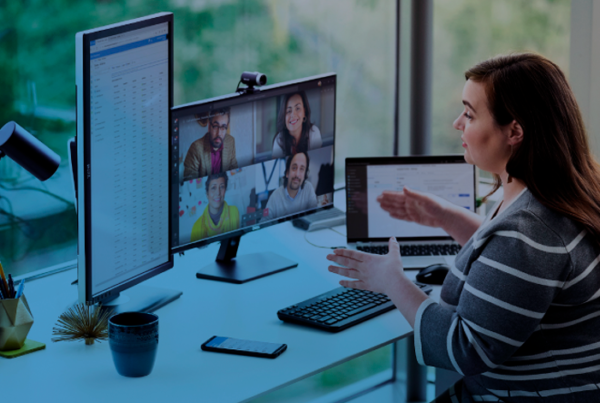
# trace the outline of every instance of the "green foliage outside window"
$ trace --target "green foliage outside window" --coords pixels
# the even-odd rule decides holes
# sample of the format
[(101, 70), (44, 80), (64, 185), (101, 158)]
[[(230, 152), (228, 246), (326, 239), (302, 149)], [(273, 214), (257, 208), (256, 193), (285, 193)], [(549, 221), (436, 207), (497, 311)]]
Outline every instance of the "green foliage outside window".
[(432, 130), (432, 154), (455, 153), (462, 153), (460, 133), (451, 126), (453, 122), (463, 109), (461, 99), (465, 71), (477, 63), (496, 55), (518, 52), (532, 51), (542, 54), (557, 63), (568, 74), (570, 26), (570, 10), (571, 0), (496, 0), (492, 1), (462, 0), (434, 0), (434, 30)]
[[(333, 71), (338, 73), (336, 181), (343, 181), (344, 157), (355, 155), (388, 155), (392, 153), (395, 4), (391, 2), (332, 0), (328, 1), (220, 0), (204, 1), (182, 0), (114, 0), (50, 1), (32, 0), (16, 1), (0, 0), (0, 84), (4, 90), (0, 102), (0, 124), (14, 119), (56, 151), (63, 159), (59, 173), (44, 184), (39, 183), (8, 159), (0, 161), (0, 204), (0, 258), (9, 272), (18, 275), (75, 259), (76, 224), (66, 147), (67, 139), (75, 136), (75, 36), (76, 32), (163, 11), (174, 12), (174, 101), (176, 105), (234, 92), (242, 70), (259, 71), (267, 74), (270, 84)], [(46, 192), (18, 191), (24, 187), (36, 187)]]

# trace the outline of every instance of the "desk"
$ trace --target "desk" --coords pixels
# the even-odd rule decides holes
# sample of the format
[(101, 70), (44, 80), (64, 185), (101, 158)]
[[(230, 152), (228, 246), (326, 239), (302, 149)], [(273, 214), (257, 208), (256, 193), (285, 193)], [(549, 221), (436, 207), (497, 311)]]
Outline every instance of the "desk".
[[(115, 370), (107, 341), (87, 347), (81, 342), (51, 342), (52, 329), (58, 317), (77, 296), (76, 287), (70, 285), (77, 273), (72, 270), (27, 283), (25, 288), (35, 321), (28, 337), (46, 343), (47, 349), (10, 360), (0, 358), (0, 382), (6, 401), (37, 402), (59, 400), (63, 402), (126, 402), (138, 401), (153, 402), (178, 401), (233, 402), (245, 401), (294, 382), (411, 335), (412, 329), (396, 309), (337, 334), (333, 334), (279, 321), (276, 310), (315, 296), (338, 286), (339, 277), (327, 271), (326, 250), (313, 247), (303, 240), (304, 233), (287, 222), (243, 236), (238, 254), (262, 251), (275, 251), (300, 263), (296, 268), (241, 285), (195, 279), (197, 269), (215, 258), (218, 248), (216, 244), (186, 252), (184, 257), (175, 256), (175, 268), (145, 282), (149, 285), (182, 290), (183, 294), (179, 299), (156, 311), (160, 319), (159, 347), (154, 370), (148, 377), (135, 379), (122, 377)], [(202, 352), (199, 345), (213, 335), (219, 335), (252, 340), (287, 343), (289, 349), (275, 360)], [(327, 230), (308, 234), (313, 242), (331, 245), (344, 245), (345, 238)]]

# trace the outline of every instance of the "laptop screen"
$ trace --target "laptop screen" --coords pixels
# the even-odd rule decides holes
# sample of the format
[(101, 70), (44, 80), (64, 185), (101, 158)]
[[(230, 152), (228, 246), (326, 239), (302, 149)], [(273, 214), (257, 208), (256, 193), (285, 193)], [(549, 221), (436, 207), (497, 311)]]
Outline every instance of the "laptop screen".
[(431, 193), (469, 210), (475, 211), (476, 187), (475, 166), (466, 163), (462, 155), (448, 156), (386, 157), (360, 158), (346, 158), (347, 226), (347, 234), (348, 242), (383, 242), (394, 236), (400, 241), (446, 240), (451, 238), (444, 230), (392, 218), (381, 207), (376, 199), (384, 191), (402, 191), (405, 186), (413, 190)]

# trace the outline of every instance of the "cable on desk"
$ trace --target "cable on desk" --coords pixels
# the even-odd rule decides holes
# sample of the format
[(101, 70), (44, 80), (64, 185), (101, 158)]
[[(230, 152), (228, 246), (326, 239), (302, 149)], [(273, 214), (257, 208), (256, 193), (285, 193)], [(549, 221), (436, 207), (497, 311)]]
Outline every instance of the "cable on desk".
[[(309, 232), (305, 231), (304, 236), (305, 241), (312, 246), (319, 248), (326, 249), (346, 249), (346, 247), (344, 246), (335, 246), (331, 247), (327, 246), (323, 246), (315, 244), (308, 240), (307, 235), (307, 233)], [(333, 230), (336, 232), (338, 231)]]
[(338, 234), (344, 237), (346, 237), (346, 234), (341, 233), (341, 232), (336, 230), (332, 227), (329, 227), (331, 228), (327, 228), (330, 230), (337, 233)]
[(334, 189), (334, 193), (339, 191), (342, 190), (347, 189), (345, 188), (347, 187), (344, 186)]

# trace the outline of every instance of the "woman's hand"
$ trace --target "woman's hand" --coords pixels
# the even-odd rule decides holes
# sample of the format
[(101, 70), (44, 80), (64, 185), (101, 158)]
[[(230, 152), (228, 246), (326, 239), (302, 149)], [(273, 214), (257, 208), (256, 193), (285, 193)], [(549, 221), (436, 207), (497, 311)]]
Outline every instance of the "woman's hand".
[(435, 195), (411, 190), (405, 186), (402, 192), (392, 191), (385, 191), (376, 198), (383, 210), (389, 213), (391, 217), (432, 227), (443, 227), (443, 221), (446, 215), (447, 210), (452, 206), (451, 203)]
[(345, 267), (331, 265), (327, 267), (330, 271), (355, 280), (353, 281), (341, 280), (340, 285), (350, 288), (362, 289), (386, 294), (413, 328), (418, 309), (428, 297), (413, 282), (408, 279), (404, 273), (398, 244), (393, 237), (389, 241), (389, 251), (387, 255), (375, 255), (357, 251), (342, 249), (336, 249), (333, 254), (328, 255), (327, 259)]
[(355, 280), (356, 281), (341, 280), (339, 284), (345, 287), (368, 290), (389, 295), (390, 287), (394, 287), (398, 279), (405, 276), (403, 270), (399, 248), (399, 246), (395, 238), (391, 238), (389, 242), (389, 251), (387, 255), (375, 255), (353, 250), (341, 249), (336, 249), (333, 254), (328, 255), (327, 259), (345, 267), (341, 267), (333, 265), (328, 266), (329, 271)]

